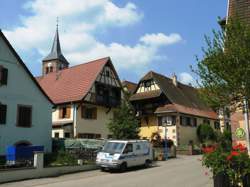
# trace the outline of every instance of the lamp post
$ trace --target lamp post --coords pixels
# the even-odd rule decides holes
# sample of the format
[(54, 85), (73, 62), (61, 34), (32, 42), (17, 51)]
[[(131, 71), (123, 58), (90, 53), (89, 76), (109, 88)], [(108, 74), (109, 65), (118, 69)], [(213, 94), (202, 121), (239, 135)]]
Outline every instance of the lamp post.
[(165, 143), (164, 150), (164, 159), (167, 160), (168, 158), (168, 154), (167, 139), (167, 123), (165, 122), (163, 123), (164, 129), (164, 145)]
[(250, 153), (250, 149), (249, 134), (249, 118), (248, 111), (249, 113), (248, 106), (249, 108), (248, 104), (248, 100), (247, 97), (244, 97), (243, 106), (244, 104), (243, 108), (244, 106), (244, 111), (243, 109), (244, 115), (245, 128), (246, 134), (246, 141), (248, 152), (249, 153)]

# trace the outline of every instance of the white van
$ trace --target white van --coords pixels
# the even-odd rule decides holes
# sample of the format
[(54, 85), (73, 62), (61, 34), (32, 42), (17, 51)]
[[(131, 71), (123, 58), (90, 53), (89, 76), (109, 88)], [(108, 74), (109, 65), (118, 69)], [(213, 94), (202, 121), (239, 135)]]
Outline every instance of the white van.
[(109, 169), (119, 169), (123, 171), (128, 167), (136, 166), (141, 165), (149, 166), (152, 162), (153, 158), (152, 148), (150, 143), (146, 140), (127, 140), (129, 141), (123, 140), (108, 140), (105, 144), (102, 150), (97, 154), (96, 163), (97, 165), (101, 167), (102, 170)]

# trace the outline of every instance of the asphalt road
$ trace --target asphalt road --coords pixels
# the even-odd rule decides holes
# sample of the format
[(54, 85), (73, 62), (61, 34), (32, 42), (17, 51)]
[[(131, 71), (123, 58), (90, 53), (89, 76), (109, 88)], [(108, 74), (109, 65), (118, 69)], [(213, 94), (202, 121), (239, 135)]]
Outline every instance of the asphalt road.
[(116, 173), (102, 172), (98, 170), (65, 175), (59, 177), (38, 179), (29, 180), (23, 181), (4, 184), (0, 185), (0, 187), (29, 187), (33, 186), (40, 187), (103, 187), (212, 187), (211, 174), (206, 175), (207, 169), (203, 168), (199, 160), (200, 156), (180, 156), (180, 157), (166, 161), (162, 162), (158, 162), (152, 167), (147, 169), (139, 168), (132, 169), (124, 173)]

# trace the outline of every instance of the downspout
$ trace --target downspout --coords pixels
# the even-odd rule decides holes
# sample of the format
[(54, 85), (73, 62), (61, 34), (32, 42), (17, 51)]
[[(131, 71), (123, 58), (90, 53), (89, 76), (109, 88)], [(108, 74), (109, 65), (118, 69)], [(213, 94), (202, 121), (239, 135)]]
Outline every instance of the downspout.
[(76, 138), (77, 136), (76, 125), (77, 117), (76, 119), (77, 112), (77, 108), (76, 104), (73, 104), (73, 137)]

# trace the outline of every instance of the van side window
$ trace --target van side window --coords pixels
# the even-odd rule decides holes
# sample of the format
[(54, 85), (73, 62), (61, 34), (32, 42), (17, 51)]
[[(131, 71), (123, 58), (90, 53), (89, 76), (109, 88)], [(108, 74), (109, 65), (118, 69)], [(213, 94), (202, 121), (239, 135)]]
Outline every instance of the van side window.
[(133, 152), (133, 145), (130, 143), (128, 143), (125, 148), (123, 152), (124, 153), (128, 153)]
[(139, 144), (137, 145), (136, 146), (136, 150), (141, 150), (141, 146)]

